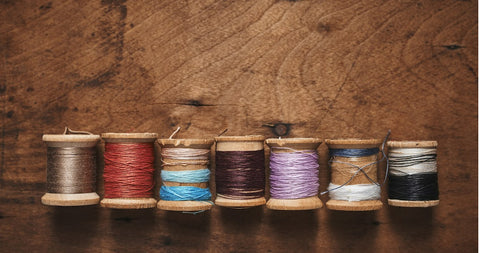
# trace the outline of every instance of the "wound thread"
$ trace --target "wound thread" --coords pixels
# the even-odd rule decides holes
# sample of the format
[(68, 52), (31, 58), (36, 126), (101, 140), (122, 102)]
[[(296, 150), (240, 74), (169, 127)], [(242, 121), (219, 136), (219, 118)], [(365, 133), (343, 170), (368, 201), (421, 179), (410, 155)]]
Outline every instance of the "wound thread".
[(176, 186), (166, 185), (170, 182), (173, 182), (181, 184), (187, 184), (204, 183), (209, 182), (210, 176), (210, 171), (208, 168), (195, 170), (181, 170), (177, 171), (169, 170), (165, 170), (165, 166), (206, 166), (209, 162), (210, 149), (180, 148), (163, 148), (161, 152), (162, 156), (162, 161), (164, 168), (161, 172), (161, 176), (163, 183), (160, 189), (159, 195), (161, 200), (176, 201), (211, 201), (211, 194), (209, 188), (204, 188), (193, 186), (183, 186), (185, 185)]
[(104, 152), (105, 166), (103, 176), (104, 180), (105, 198), (149, 198), (153, 195), (152, 190), (154, 186), (154, 182), (153, 178), (154, 172), (154, 150), (153, 143), (111, 143), (107, 142), (105, 145), (105, 154)]
[(391, 148), (389, 155), (390, 170), (389, 175), (389, 199), (393, 199), (411, 201), (419, 201), (438, 200), (439, 198), (436, 152), (436, 148)]
[(318, 195), (319, 182), (318, 177), (318, 153), (314, 150), (307, 150), (301, 151), (293, 150), (293, 152), (274, 152), (275, 149), (282, 149), (277, 147), (271, 147), (272, 151), (270, 155), (270, 194), (272, 198), (279, 199), (295, 199), (311, 197)]
[(96, 160), (96, 151), (95, 147), (47, 147), (47, 192), (52, 193), (62, 193), (66, 194), (85, 193), (95, 192)]
[(263, 150), (249, 151), (216, 151), (216, 168), (215, 175), (217, 194), (225, 198), (238, 200), (260, 198), (265, 196), (265, 165), (264, 150)]

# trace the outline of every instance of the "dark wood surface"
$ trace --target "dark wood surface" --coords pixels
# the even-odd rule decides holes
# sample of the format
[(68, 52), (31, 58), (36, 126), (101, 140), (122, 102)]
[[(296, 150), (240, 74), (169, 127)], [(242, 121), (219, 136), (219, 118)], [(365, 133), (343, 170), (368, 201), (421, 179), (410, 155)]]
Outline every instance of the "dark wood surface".
[[(0, 180), (0, 251), (5, 252), (288, 252), (477, 252), (477, 112), (478, 46), (477, 1), (218, 1), (5, 1), (0, 1), (0, 69), (1, 149)], [(45, 133), (61, 133), (66, 125), (73, 129), (95, 132), (158, 132), (160, 137), (168, 137), (178, 125), (183, 128), (178, 137), (213, 137), (228, 127), (228, 135), (265, 134), (268, 138), (277, 136), (335, 138), (339, 137), (382, 138), (390, 128), (393, 140), (433, 139), (439, 141), (438, 158), (441, 201), (438, 207), (427, 209), (403, 209), (386, 206), (378, 212), (336, 212), (325, 209), (305, 212), (281, 212), (258, 208), (246, 210), (231, 210), (214, 207), (212, 211), (194, 215), (153, 210), (125, 211), (103, 209), (97, 206), (69, 208), (45, 207), (39, 201), (45, 191), (46, 151), (40, 137)], [(321, 190), (325, 189), (329, 181), (326, 145), (319, 148), (321, 159), (320, 176)], [(271, 128), (278, 123), (287, 124), (288, 128)], [(100, 174), (98, 192), (103, 193)], [(385, 186), (382, 195), (386, 202)]]

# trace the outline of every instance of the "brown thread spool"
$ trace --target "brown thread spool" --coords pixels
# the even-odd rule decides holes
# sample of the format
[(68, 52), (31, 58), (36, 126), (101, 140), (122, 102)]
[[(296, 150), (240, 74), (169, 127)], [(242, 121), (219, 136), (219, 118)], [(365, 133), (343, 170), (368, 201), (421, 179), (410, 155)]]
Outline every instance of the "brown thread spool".
[[(212, 209), (212, 204), (204, 201), (173, 201), (159, 200), (157, 204), (157, 208), (170, 211), (187, 211), (185, 212), (208, 210)], [(211, 139), (158, 139), (158, 142), (162, 148), (180, 148), (203, 149), (210, 149), (215, 140)], [(162, 165), (163, 170), (172, 171), (188, 171), (205, 169), (209, 161), (197, 160), (189, 160), (191, 164), (179, 165), (175, 164), (183, 161), (184, 160), (168, 159), (163, 158), (166, 163)], [(202, 188), (209, 188), (209, 182), (197, 183), (191, 183), (169, 182), (163, 181), (164, 186), (192, 186)], [(175, 165), (167, 165), (170, 163)]]
[[(316, 150), (322, 141), (316, 138), (287, 138), (283, 139), (271, 138), (266, 140), (266, 144), (270, 147), (271, 152), (293, 152), (293, 150), (303, 151), (304, 150)], [(318, 196), (312, 196), (312, 197), (296, 199), (280, 199), (270, 198), (267, 203), (267, 208), (275, 210), (308, 210), (321, 208), (323, 206), (322, 202)], [(272, 147), (286, 147), (291, 149), (272, 149)]]
[[(261, 135), (250, 135), (248, 136), (223, 136), (215, 137), (217, 151), (255, 151), (264, 150), (264, 143), (265, 137)], [(264, 205), (266, 202), (265, 196), (251, 199), (231, 199), (216, 195), (215, 204), (219, 206), (234, 208), (245, 208)]]
[[(100, 139), (100, 135), (72, 134), (45, 134), (42, 138), (47, 147), (58, 148), (94, 148)], [(81, 206), (98, 204), (100, 197), (96, 192), (80, 193), (53, 193), (47, 192), (42, 196), (41, 201), (43, 205), (58, 206)], [(76, 168), (66, 167), (65, 169), (80, 169)], [(96, 170), (93, 166), (92, 170)], [(93, 175), (96, 171), (92, 171)], [(47, 172), (48, 174), (48, 167)]]
[[(148, 198), (105, 198), (100, 201), (102, 207), (120, 209), (135, 209), (154, 208), (157, 202), (155, 198), (152, 197)], [(107, 143), (120, 143), (124, 144), (135, 143), (154, 143), (158, 135), (155, 133), (102, 133), (101, 136), (103, 140)]]
[[(439, 142), (435, 141), (388, 141), (387, 144), (389, 151), (400, 148), (404, 149), (415, 148), (437, 148)], [(415, 201), (392, 199), (388, 198), (388, 204), (392, 206), (405, 207), (430, 207), (439, 205), (439, 200)]]
[[(383, 203), (379, 200), (350, 201), (330, 199), (326, 204), (327, 208), (332, 210), (353, 211), (368, 211), (381, 209)], [(327, 139), (325, 141), (329, 149), (357, 149), (378, 148), (382, 143), (382, 139), (368, 139), (364, 140), (360, 139)], [(331, 182), (337, 185), (342, 185), (350, 179), (353, 174), (348, 172), (353, 169), (350, 166), (342, 164), (338, 165), (337, 170), (332, 169)], [(363, 166), (373, 162), (377, 161), (378, 154), (365, 157), (357, 158), (356, 157), (355, 162), (350, 161), (353, 159), (346, 157), (336, 157), (335, 160), (354, 164), (358, 166)], [(360, 172), (346, 185), (365, 184), (373, 184), (364, 174)], [(370, 178), (377, 181), (377, 163), (374, 164), (363, 169), (365, 170)]]

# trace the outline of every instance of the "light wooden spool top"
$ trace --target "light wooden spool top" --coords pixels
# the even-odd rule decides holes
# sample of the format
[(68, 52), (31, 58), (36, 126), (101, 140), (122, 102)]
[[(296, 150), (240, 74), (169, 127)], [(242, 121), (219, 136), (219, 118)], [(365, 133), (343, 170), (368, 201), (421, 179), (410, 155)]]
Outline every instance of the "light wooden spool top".
[(163, 147), (168, 148), (188, 148), (203, 149), (209, 149), (214, 142), (214, 139), (158, 139), (158, 143)]
[(361, 149), (374, 148), (379, 146), (384, 141), (381, 139), (359, 139), (351, 138), (349, 139), (326, 139), (325, 141), (327, 145), (330, 149)]
[(157, 139), (158, 135), (157, 133), (103, 133), (101, 134), (102, 140), (103, 138), (105, 142), (118, 143), (142, 143), (153, 142)]
[(217, 148), (216, 146), (217, 151), (250, 151), (263, 150), (263, 145), (265, 137), (261, 135), (249, 135), (245, 136), (225, 136), (215, 137), (217, 144)]
[[(270, 147), (286, 147), (291, 148), (297, 150), (314, 150), (318, 148), (318, 147), (322, 142), (322, 140), (318, 138), (288, 138), (282, 139), (274, 138), (270, 138), (266, 140), (266, 144)], [(288, 150), (278, 150), (278, 149), (274, 151), (277, 152), (292, 152)]]
[(42, 139), (48, 147), (92, 147), (96, 145), (100, 139), (100, 135), (74, 134), (44, 134)]
[(435, 148), (438, 146), (438, 142), (436, 141), (428, 140), (430, 141), (422, 141), (419, 140), (415, 141), (389, 141), (387, 142), (387, 146), (390, 148)]

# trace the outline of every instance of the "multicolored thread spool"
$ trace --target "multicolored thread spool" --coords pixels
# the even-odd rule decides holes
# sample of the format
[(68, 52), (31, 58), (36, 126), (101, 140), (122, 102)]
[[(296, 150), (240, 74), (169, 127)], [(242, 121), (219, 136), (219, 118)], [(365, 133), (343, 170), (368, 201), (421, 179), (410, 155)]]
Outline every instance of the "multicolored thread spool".
[(318, 195), (319, 182), (318, 175), (318, 155), (316, 150), (322, 141), (316, 138), (292, 138), (280, 139), (273, 138), (265, 140), (270, 149), (270, 198), (267, 203), (267, 208), (277, 210), (308, 210), (321, 208), (323, 205)]
[(216, 195), (215, 204), (219, 206), (234, 208), (245, 208), (263, 205), (266, 203), (265, 194), (265, 179), (264, 136), (258, 135), (252, 135), (250, 136), (224, 136), (216, 137), (216, 168), (215, 172), (216, 190)]
[(326, 143), (329, 148), (330, 154), (331, 182), (328, 188), (330, 199), (326, 204), (327, 209), (347, 211), (363, 211), (378, 210), (383, 206), (380, 200), (380, 185), (377, 181), (377, 158), (379, 151), (379, 147), (382, 143), (382, 139), (369, 139), (365, 140), (359, 139), (327, 139)]
[[(162, 149), (162, 162), (163, 166), (162, 175), (166, 175), (162, 179), (162, 186), (160, 190), (160, 199), (157, 204), (157, 208), (164, 210), (192, 212), (206, 210), (210, 210), (213, 205), (209, 188), (209, 177), (210, 173), (208, 167), (209, 163), (210, 149), (215, 140), (211, 139), (159, 139), (158, 142)], [(162, 199), (162, 195), (166, 197), (169, 196), (169, 200)], [(168, 171), (168, 179), (166, 176)], [(206, 173), (201, 172), (206, 171)]]
[(102, 207), (121, 209), (135, 209), (152, 208), (156, 206), (157, 201), (153, 198), (154, 178), (154, 160), (155, 156), (154, 149), (154, 143), (157, 138), (157, 133), (104, 133), (100, 135), (105, 142), (105, 149), (104, 156), (105, 164), (103, 177), (104, 179), (104, 197), (101, 202)]
[(390, 206), (407, 207), (431, 207), (439, 204), (438, 176), (437, 173), (437, 141), (389, 141), (387, 144), (389, 148), (389, 197), (388, 202)]
[(100, 135), (86, 134), (68, 134), (69, 130), (67, 127), (65, 134), (47, 134), (43, 135), (43, 140), (47, 147), (47, 193), (42, 196), (41, 201), (44, 205), (55, 206), (81, 206), (98, 204), (100, 197), (95, 191), (96, 181), (96, 145), (100, 139)]

